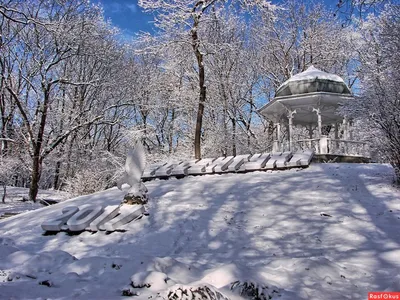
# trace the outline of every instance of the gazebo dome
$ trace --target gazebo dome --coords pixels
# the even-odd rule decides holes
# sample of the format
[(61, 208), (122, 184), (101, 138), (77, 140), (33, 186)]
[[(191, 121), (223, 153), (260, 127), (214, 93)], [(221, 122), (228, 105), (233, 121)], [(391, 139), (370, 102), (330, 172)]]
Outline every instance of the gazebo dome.
[(334, 74), (327, 73), (318, 69), (311, 65), (307, 70), (303, 72), (293, 76), (282, 84), (277, 90), (275, 98), (286, 96), (304, 94), (318, 92), (334, 93), (335, 94), (351, 95), (350, 90), (342, 78)]

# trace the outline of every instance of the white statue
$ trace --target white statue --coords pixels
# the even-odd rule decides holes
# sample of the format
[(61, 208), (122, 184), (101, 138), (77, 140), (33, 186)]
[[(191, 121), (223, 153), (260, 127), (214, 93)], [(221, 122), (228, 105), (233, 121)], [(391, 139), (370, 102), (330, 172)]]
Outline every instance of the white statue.
[(133, 150), (128, 151), (124, 172), (120, 179), (117, 181), (117, 185), (120, 190), (122, 190), (122, 184), (127, 183), (130, 187), (128, 193), (125, 197), (125, 201), (128, 195), (131, 198), (139, 198), (147, 202), (147, 189), (141, 180), (142, 176), (145, 166), (146, 162), (145, 151), (141, 142), (142, 141), (138, 141)]

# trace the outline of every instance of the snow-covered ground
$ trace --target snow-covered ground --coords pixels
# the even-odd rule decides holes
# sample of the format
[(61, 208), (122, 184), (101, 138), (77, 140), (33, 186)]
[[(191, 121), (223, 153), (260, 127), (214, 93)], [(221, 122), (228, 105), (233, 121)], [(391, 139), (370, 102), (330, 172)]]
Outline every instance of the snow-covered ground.
[[(16, 214), (40, 208), (46, 206), (39, 201), (35, 203), (28, 201), (23, 200), (28, 199), (29, 189), (25, 188), (15, 187), (6, 187), (6, 194), (5, 203), (2, 203), (1, 200), (3, 198), (4, 192), (2, 185), (0, 188), (0, 218), (5, 214)], [(37, 198), (38, 200), (47, 201), (55, 201), (59, 202), (68, 199), (69, 194), (65, 192), (61, 191), (53, 190), (39, 190)]]
[(40, 226), (43, 221), (60, 213), (62, 208), (71, 205), (97, 204), (108, 205), (120, 203), (125, 193), (114, 188), (106, 191), (65, 201), (59, 204), (24, 213), (0, 221), (0, 299), (126, 299), (122, 294), (138, 295), (131, 299), (152, 299), (176, 295), (195, 290), (231, 299), (242, 299), (237, 295), (252, 284), (273, 299), (367, 299), (368, 291), (400, 291), (400, 191), (392, 186), (393, 172), (391, 166), (375, 164), (312, 164), (308, 169), (298, 170), (200, 176), (148, 182), (150, 201), (148, 207), (150, 215), (124, 226), (125, 231), (108, 234), (103, 232), (69, 235), (63, 232), (45, 236)]

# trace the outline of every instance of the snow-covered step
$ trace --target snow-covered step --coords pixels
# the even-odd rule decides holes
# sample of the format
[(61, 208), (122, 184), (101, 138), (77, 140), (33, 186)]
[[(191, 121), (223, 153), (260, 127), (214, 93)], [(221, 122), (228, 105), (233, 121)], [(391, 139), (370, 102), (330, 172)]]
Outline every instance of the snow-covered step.
[(230, 156), (226, 157), (220, 157), (213, 161), (206, 169), (205, 173), (221, 173), (226, 171), (232, 162), (234, 158), (233, 156)]
[(281, 157), (282, 153), (280, 152), (276, 153), (272, 153), (264, 168), (267, 169), (274, 169), (276, 167), (276, 163), (279, 158)]
[(142, 176), (142, 178), (151, 178), (155, 176), (155, 172), (160, 168), (166, 165), (166, 163), (162, 164), (153, 164), (146, 168), (143, 173)]
[(164, 165), (156, 170), (155, 171), (155, 176), (158, 177), (166, 177), (170, 175), (173, 169), (177, 167), (178, 165), (182, 163), (183, 162), (169, 162)]
[(243, 172), (246, 171), (246, 165), (249, 163), (257, 161), (257, 159), (263, 154), (261, 153), (255, 153), (257, 154), (249, 155), (249, 156), (247, 161), (243, 161), (245, 162), (240, 166), (239, 171)]
[(245, 163), (245, 169), (246, 171), (250, 171), (259, 170), (265, 167), (270, 158), (271, 155), (268, 153), (262, 153), (264, 154), (253, 155), (249, 162)]
[(236, 172), (240, 170), (245, 170), (245, 163), (246, 165), (251, 157), (250, 153), (245, 155), (238, 155), (234, 157), (230, 165), (228, 166), (227, 171), (228, 172)]
[(306, 150), (302, 151), (295, 152), (292, 158), (286, 163), (287, 167), (309, 166), (307, 165), (309, 165), (314, 153), (312, 150)]
[(289, 152), (285, 152), (276, 159), (276, 168), (285, 168), (287, 167), (287, 163), (293, 155), (292, 152), (288, 151)]
[(207, 158), (196, 160), (173, 162), (152, 165), (145, 170), (142, 178), (147, 179), (174, 176), (181, 177), (189, 175), (198, 175), (218, 173), (224, 173), (245, 172), (261, 170), (271, 170), (277, 168), (279, 169), (297, 167), (304, 167), (310, 164), (313, 154), (313, 150), (307, 150), (294, 153), (290, 152), (264, 153), (258, 153), (253, 155), (249, 154), (215, 158)]
[(206, 159), (202, 159), (199, 161), (193, 166), (188, 169), (188, 175), (195, 175), (204, 174), (205, 171), (207, 166), (208, 166), (216, 159), (210, 158), (204, 158)]
[(171, 175), (178, 176), (183, 176), (188, 175), (188, 169), (194, 166), (199, 160), (193, 160), (189, 161), (183, 162), (174, 168), (173, 169), (171, 173)]

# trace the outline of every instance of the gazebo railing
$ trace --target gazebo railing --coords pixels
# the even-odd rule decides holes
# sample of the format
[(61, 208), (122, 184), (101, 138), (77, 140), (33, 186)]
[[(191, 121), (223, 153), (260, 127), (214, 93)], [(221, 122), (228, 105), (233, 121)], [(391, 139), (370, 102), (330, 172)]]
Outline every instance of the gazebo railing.
[(293, 146), (294, 150), (304, 150), (309, 149), (313, 150), (318, 154), (332, 154), (354, 156), (370, 157), (369, 146), (367, 142), (348, 140), (330, 139), (332, 138), (323, 137), (322, 138), (310, 139), (298, 140)]
[(314, 151), (315, 153), (319, 153), (320, 151), (320, 140), (319, 138), (315, 138), (313, 139), (309, 139), (297, 140), (295, 144), (292, 146), (296, 149), (294, 150), (305, 150), (310, 149)]

